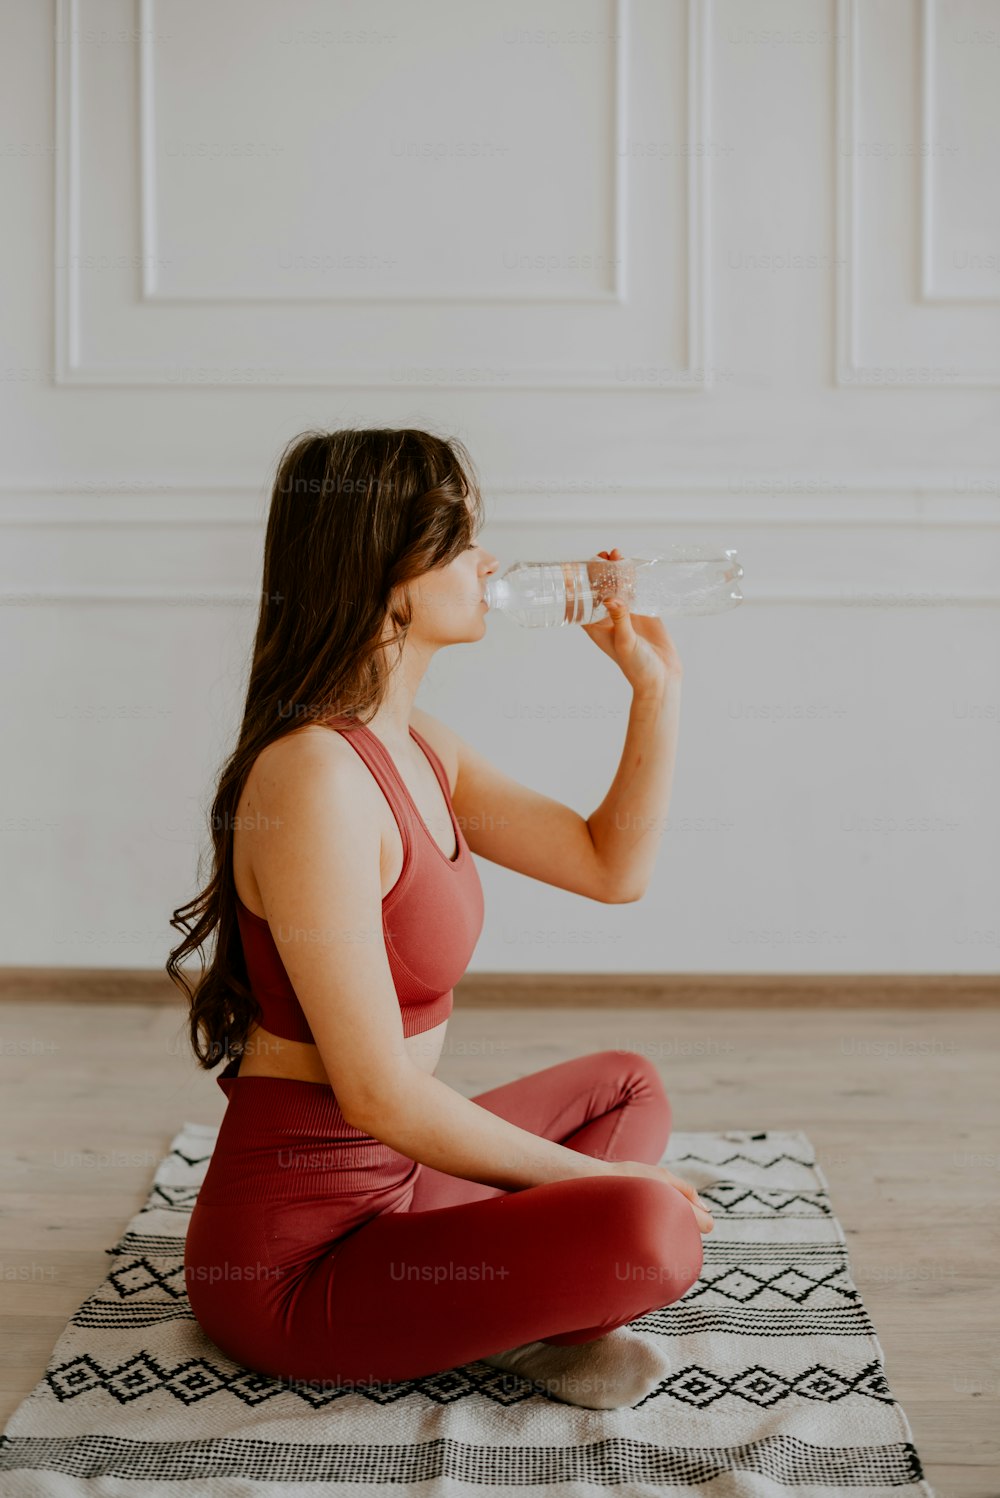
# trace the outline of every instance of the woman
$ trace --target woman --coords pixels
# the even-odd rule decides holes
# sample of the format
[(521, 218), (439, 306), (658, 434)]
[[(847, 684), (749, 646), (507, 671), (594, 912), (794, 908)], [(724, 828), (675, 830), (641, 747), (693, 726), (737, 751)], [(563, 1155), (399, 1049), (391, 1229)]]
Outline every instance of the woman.
[[(478, 641), (485, 632), (484, 582), (498, 561), (476, 541), (484, 506), (465, 446), (415, 429), (306, 433), (285, 448), (274, 484), (266, 532), (261, 606), (239, 743), (224, 768), (213, 805), (214, 872), (210, 884), (171, 921), (187, 933), (166, 966), (190, 1002), (190, 1043), (205, 1069), (231, 1057), (218, 1081), (229, 1101), (186, 1237), (185, 1272), (191, 1307), (206, 1335), (235, 1362), (291, 1379), (372, 1382), (420, 1377), (480, 1359), (545, 1385), (556, 1398), (599, 1409), (632, 1404), (662, 1381), (668, 1366), (652, 1341), (625, 1327), (635, 1316), (677, 1300), (697, 1279), (711, 1219), (691, 1186), (661, 1166), (671, 1111), (656, 1069), (637, 1052), (603, 1051), (557, 1064), (468, 1100), (435, 1077), (454, 994), (482, 928), (483, 896), (472, 853), (597, 902), (638, 899), (651, 871), (672, 775), (682, 666), (659, 620), (633, 618), (618, 600), (586, 633), (625, 674), (633, 697), (622, 761), (603, 804), (588, 818), (509, 779), (441, 722), (413, 705), (423, 675), (438, 648)], [(190, 989), (179, 964), (216, 932), (213, 959)]]

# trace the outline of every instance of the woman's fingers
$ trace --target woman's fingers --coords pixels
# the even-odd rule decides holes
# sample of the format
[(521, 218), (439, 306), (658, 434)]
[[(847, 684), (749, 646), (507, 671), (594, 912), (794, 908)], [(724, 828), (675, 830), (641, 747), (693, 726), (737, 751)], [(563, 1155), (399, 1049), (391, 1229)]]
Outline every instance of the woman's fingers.
[(690, 1180), (685, 1180), (680, 1176), (674, 1176), (674, 1184), (681, 1193), (685, 1195), (695, 1209), (695, 1215), (703, 1227), (711, 1227), (713, 1223), (710, 1207), (701, 1198)]

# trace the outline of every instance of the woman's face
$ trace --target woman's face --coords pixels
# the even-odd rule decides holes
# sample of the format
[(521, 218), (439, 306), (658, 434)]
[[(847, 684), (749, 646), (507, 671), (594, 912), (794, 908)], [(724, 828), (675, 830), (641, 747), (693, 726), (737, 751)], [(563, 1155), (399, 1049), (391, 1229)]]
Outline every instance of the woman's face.
[(475, 541), (448, 563), (430, 570), (410, 583), (410, 592), (413, 608), (413, 622), (410, 633), (434, 645), (472, 641), (481, 638), (485, 632), (485, 617), (488, 611), (484, 598), (485, 580), (497, 570), (498, 559)]

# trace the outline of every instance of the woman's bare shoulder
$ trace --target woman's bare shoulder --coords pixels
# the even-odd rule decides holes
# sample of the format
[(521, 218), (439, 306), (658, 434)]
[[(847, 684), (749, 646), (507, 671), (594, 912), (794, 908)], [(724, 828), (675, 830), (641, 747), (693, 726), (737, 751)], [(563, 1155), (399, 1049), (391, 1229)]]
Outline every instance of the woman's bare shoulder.
[(299, 823), (303, 815), (310, 824), (333, 809), (338, 817), (363, 814), (354, 843), (357, 847), (366, 835), (379, 839), (380, 855), (383, 841), (384, 804), (372, 775), (342, 735), (315, 723), (292, 730), (266, 745), (255, 758), (248, 773), (241, 798), (241, 816), (235, 820), (233, 854), (238, 896), (253, 913), (260, 914), (263, 903), (256, 871), (259, 861), (267, 856), (269, 840), (262, 835), (273, 828)]
[(271, 783), (286, 785), (297, 782), (314, 782), (316, 775), (325, 776), (335, 770), (350, 786), (365, 789), (371, 779), (357, 753), (345, 740), (344, 735), (320, 724), (306, 724), (292, 730), (266, 745), (255, 758), (248, 776), (259, 788)]

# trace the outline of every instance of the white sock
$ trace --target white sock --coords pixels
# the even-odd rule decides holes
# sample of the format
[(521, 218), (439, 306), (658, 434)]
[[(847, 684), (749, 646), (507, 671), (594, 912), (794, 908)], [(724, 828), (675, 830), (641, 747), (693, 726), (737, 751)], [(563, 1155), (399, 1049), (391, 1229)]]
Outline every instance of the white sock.
[(543, 1387), (559, 1400), (588, 1408), (607, 1409), (632, 1406), (655, 1388), (671, 1372), (671, 1364), (666, 1356), (651, 1339), (627, 1327), (621, 1327), (588, 1342), (567, 1346), (553, 1345), (538, 1341), (480, 1358), (482, 1362), (511, 1371)]

